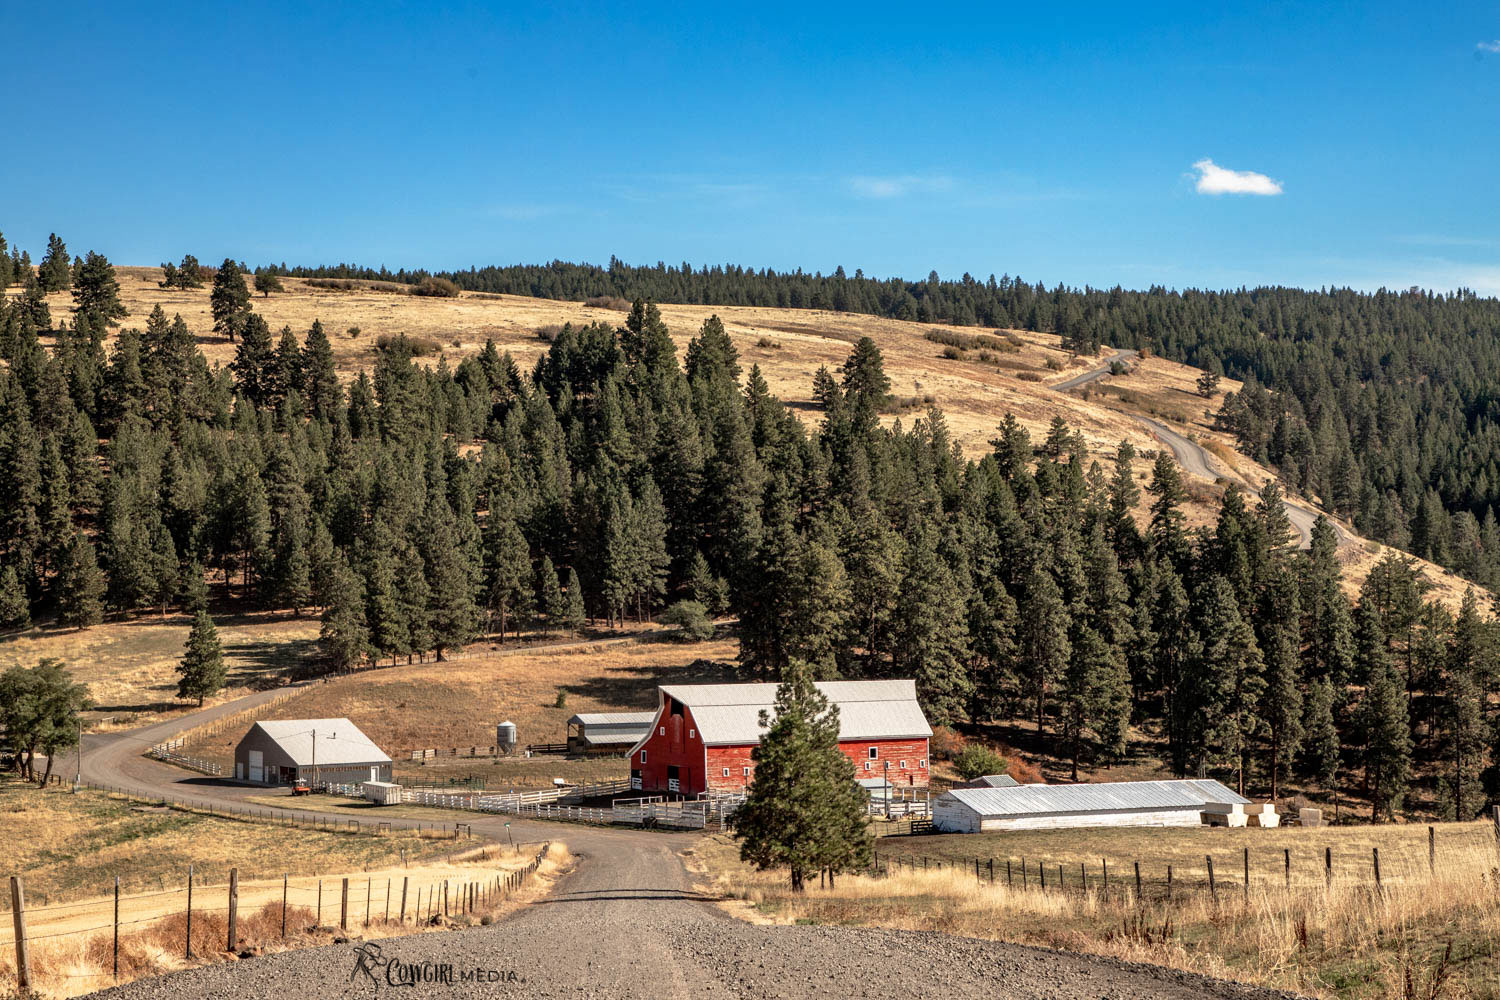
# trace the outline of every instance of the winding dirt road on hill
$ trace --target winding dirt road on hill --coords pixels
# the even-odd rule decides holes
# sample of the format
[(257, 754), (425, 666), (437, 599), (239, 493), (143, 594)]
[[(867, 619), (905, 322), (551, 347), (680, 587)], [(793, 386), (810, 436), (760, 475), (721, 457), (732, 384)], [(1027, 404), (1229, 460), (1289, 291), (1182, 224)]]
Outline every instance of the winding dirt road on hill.
[[(392, 989), (379, 965), (373, 978), (357, 968), (356, 942), (209, 966), (109, 989), (98, 997), (249, 1000), (295, 997), (420, 997), (482, 995), (548, 998), (782, 998), (808, 1000), (866, 997), (888, 1000), (897, 984), (901, 996), (916, 998), (1027, 1000), (1156, 1000), (1270, 1000), (1285, 994), (1151, 966), (937, 934), (837, 927), (752, 925), (732, 918), (694, 887), (681, 855), (695, 843), (696, 835), (508, 819), (517, 841), (563, 840), (579, 861), (546, 898), (489, 927), (380, 940), (379, 961), (435, 971), (434, 979)], [(151, 744), (193, 726), (254, 706), (274, 695), (266, 691), (132, 732), (86, 736), (82, 764), (84, 780), (153, 795), (210, 802), (264, 815), (270, 810), (243, 801), (266, 790), (195, 776), (139, 755)], [(474, 832), (503, 840), (507, 818), (464, 813)], [(417, 820), (392, 818), (393, 827), (413, 827)]]
[[(1228, 477), (1215, 470), (1215, 461), (1206, 449), (1159, 421), (1145, 416), (1132, 415), (1135, 420), (1169, 448), (1183, 471), (1196, 477), (1212, 480)], [(1118, 351), (1104, 360), (1100, 367), (1051, 386), (1057, 392), (1065, 392), (1108, 376), (1115, 361), (1128, 364), (1138, 357), (1138, 351), (1126, 349)], [(1284, 503), (1289, 520), (1300, 536), (1298, 549), (1310, 549), (1312, 531), (1320, 512), (1302, 502), (1286, 499)], [(1340, 545), (1354, 541), (1354, 536), (1335, 520), (1328, 518), (1334, 528)], [(1260, 499), (1260, 490), (1249, 484), (1244, 484), (1245, 493), (1256, 500)]]

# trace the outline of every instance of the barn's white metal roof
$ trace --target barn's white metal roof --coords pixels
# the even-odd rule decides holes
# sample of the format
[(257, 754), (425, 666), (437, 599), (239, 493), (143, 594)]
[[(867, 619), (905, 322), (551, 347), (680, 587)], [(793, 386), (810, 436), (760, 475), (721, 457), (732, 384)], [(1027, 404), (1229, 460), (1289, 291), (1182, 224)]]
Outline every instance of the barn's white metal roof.
[(254, 724), (269, 736), (300, 767), (314, 764), (314, 733), (316, 733), (316, 765), (390, 763), (392, 759), (346, 718), (259, 721)]
[[(914, 680), (898, 680), (818, 682), (815, 686), (838, 708), (841, 740), (913, 738), (929, 737), (932, 731), (917, 701)], [(759, 711), (774, 709), (777, 684), (768, 683), (750, 684), (671, 685), (661, 687), (662, 693), (688, 706), (705, 743), (709, 745), (738, 745), (758, 742), (764, 731), (759, 722)]]
[(1200, 809), (1210, 802), (1249, 804), (1250, 800), (1239, 795), (1220, 782), (1210, 779), (1185, 779), (1179, 780), (1137, 781), (1059, 785), (1018, 785), (1013, 787), (955, 788), (943, 794), (984, 817), (997, 817), (1155, 810), (1177, 808)]

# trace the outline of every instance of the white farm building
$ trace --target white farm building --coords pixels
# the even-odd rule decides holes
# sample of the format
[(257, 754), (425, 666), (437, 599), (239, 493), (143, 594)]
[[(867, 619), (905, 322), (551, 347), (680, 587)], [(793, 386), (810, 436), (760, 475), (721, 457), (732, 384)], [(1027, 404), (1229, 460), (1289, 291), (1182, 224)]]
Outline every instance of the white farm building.
[(1202, 814), (1211, 803), (1248, 805), (1250, 801), (1219, 782), (1211, 779), (1191, 779), (1052, 785), (1027, 784), (1008, 787), (953, 788), (933, 802), (933, 826), (941, 832), (958, 833), (1095, 826), (1196, 826), (1202, 822)]

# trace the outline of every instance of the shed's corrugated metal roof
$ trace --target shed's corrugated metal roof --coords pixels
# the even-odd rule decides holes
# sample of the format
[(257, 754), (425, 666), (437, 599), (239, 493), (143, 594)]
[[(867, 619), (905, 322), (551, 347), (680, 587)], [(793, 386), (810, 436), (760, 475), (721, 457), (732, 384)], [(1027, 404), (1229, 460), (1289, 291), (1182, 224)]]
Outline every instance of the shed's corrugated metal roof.
[(311, 766), (314, 762), (314, 733), (316, 733), (316, 765), (391, 763), (391, 758), (346, 718), (297, 720), (268, 720), (254, 723), (269, 737), (299, 766)]
[(985, 817), (1023, 816), (1044, 814), (1136, 811), (1176, 808), (1201, 808), (1209, 802), (1247, 803), (1251, 802), (1217, 781), (1211, 778), (1060, 785), (1018, 785), (1013, 787), (955, 788), (943, 794)]
[(649, 728), (657, 713), (653, 711), (612, 713), (582, 713), (576, 714), (568, 720), (568, 725), (580, 724), (586, 726), (629, 726)]
[[(819, 682), (816, 687), (839, 708), (840, 738), (844, 740), (929, 737), (932, 731), (916, 699), (915, 685), (913, 680)], [(774, 707), (777, 684), (664, 685), (660, 691), (689, 707), (704, 742), (709, 745), (734, 745), (758, 742), (764, 731), (759, 723), (759, 711)]]
[(982, 776), (959, 784), (953, 787), (962, 788), (982, 788), (1015, 787), (1022, 784), (1008, 774), (995, 774)]

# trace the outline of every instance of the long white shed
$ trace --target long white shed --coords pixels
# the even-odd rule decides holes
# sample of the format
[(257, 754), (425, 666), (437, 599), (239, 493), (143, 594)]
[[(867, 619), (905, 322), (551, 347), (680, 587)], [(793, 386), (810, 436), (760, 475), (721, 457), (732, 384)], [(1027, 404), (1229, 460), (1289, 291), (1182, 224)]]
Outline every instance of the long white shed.
[(940, 796), (933, 804), (933, 825), (938, 831), (955, 833), (1096, 826), (1196, 826), (1202, 822), (1201, 814), (1209, 803), (1250, 803), (1216, 779), (1170, 780), (1051, 785), (1028, 784), (1010, 787), (954, 788)]

